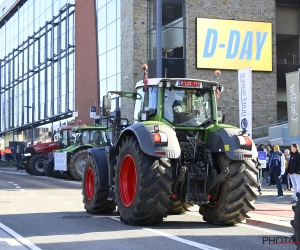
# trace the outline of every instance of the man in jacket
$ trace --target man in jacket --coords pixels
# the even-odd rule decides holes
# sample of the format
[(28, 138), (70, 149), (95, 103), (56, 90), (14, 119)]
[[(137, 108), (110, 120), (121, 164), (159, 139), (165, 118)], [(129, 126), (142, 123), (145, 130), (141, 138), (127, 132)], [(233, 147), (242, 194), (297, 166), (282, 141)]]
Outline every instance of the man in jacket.
[(297, 198), (296, 193), (299, 192), (300, 194), (300, 155), (299, 148), (297, 144), (292, 144), (291, 147), (291, 153), (290, 160), (288, 168), (288, 172), (290, 179), (291, 179), (294, 190), (293, 201), (290, 203), (295, 203), (297, 202)]
[(277, 188), (278, 194), (277, 199), (283, 198), (283, 192), (280, 180), (282, 164), (281, 162), (282, 158), (282, 154), (280, 150), (278, 145), (275, 145), (274, 148), (274, 153), (271, 159), (270, 164), (270, 169), (272, 174), (273, 174)]

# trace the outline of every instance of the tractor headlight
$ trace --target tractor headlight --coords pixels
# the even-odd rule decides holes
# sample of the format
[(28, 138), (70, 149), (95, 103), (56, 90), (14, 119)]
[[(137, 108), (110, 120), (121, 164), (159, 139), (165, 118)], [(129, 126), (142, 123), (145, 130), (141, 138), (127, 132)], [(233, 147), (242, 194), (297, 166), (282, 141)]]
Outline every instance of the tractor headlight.
[(30, 157), (31, 155), (31, 153), (25, 153), (24, 156), (26, 157)]

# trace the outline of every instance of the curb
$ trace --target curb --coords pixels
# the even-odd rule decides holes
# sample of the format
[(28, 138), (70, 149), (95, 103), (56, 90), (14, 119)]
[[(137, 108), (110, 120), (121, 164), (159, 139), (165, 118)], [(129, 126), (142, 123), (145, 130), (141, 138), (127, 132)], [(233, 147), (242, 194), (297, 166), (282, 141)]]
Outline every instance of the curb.
[(285, 232), (293, 234), (294, 232), (292, 226), (288, 226), (280, 225), (273, 223), (251, 219), (246, 219), (246, 224), (257, 226), (269, 229), (276, 230), (281, 230)]

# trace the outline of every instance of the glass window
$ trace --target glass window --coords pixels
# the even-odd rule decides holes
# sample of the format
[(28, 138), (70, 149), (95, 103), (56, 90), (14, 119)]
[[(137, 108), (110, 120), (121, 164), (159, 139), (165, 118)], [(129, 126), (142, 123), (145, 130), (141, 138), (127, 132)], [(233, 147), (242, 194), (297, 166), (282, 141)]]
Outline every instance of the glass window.
[(162, 31), (162, 56), (165, 57), (179, 58), (183, 58), (183, 54), (184, 34), (184, 30), (181, 28), (163, 28)]
[(111, 49), (116, 47), (117, 42), (116, 41), (116, 22), (115, 22), (111, 23), (111, 24), (107, 26), (107, 51)]
[(149, 0), (148, 3), (148, 28), (149, 30), (157, 28), (156, 27), (156, 0)]
[(114, 75), (118, 72), (116, 72), (117, 67), (116, 58), (116, 49), (114, 49), (110, 51), (107, 54), (107, 77)]
[(97, 9), (98, 9), (104, 6), (105, 4), (106, 6), (106, 0), (96, 0), (96, 5)]
[(276, 6), (276, 33), (279, 34), (288, 34), (290, 35), (295, 34), (299, 35), (299, 24), (300, 23), (295, 20), (299, 20), (299, 8), (295, 7), (281, 6)]
[(276, 43), (277, 59), (277, 63), (290, 64), (299, 64), (299, 36), (297, 35), (276, 35)]
[(107, 77), (106, 72), (106, 54), (104, 54), (99, 57), (100, 76), (100, 80), (105, 79)]
[(156, 58), (156, 31), (154, 30), (150, 30), (152, 31), (148, 32), (148, 41), (149, 51), (148, 60), (152, 60), (152, 59)]
[[(162, 19), (162, 24), (163, 26), (168, 25), (169, 27), (169, 25), (173, 26), (176, 22), (176, 25), (180, 25), (180, 23), (178, 23), (178, 19), (182, 19), (183, 14), (182, 9), (182, 0), (174, 0), (170, 2), (169, 0), (162, 0), (162, 14), (163, 12)], [(182, 21), (180, 27), (183, 27)]]
[(211, 92), (203, 89), (199, 90), (184, 89), (174, 88), (164, 89), (164, 101), (163, 108), (164, 106), (163, 114), (164, 118), (170, 122), (175, 125), (182, 126), (199, 126), (203, 123), (209, 119), (212, 119), (212, 113)]
[(98, 30), (99, 30), (106, 26), (106, 6), (103, 7), (99, 10), (97, 15), (98, 25)]
[(99, 49), (99, 53), (100, 55), (106, 52), (107, 51), (106, 48), (106, 28), (104, 28), (98, 32), (98, 37)]
[(116, 4), (116, 0), (114, 0), (110, 1), (107, 5), (107, 24), (109, 24), (114, 21), (116, 20), (116, 9), (117, 5)]
[(148, 108), (149, 112), (149, 117), (153, 117), (156, 115), (157, 111), (157, 103), (158, 87), (156, 86), (149, 86), (148, 88), (148, 92), (144, 92), (143, 88), (142, 87), (137, 89), (137, 93), (142, 97), (140, 100), (136, 100), (135, 103), (134, 117), (135, 121), (140, 121), (141, 119), (141, 112), (147, 108)]

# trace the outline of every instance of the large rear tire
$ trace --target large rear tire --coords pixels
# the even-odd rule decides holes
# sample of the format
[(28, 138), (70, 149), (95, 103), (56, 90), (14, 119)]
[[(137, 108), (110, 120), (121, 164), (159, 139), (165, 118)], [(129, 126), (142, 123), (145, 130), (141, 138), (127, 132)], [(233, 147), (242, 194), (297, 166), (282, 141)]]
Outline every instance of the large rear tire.
[(119, 153), (117, 157), (115, 180), (115, 191), (116, 201), (121, 221), (130, 225), (154, 225), (162, 222), (163, 218), (167, 216), (168, 209), (171, 207), (171, 197), (172, 177), (171, 166), (168, 159), (164, 158), (157, 158), (147, 155), (142, 151), (136, 138), (132, 137), (127, 137), (122, 143), (119, 149)]
[(213, 155), (214, 161), (214, 166), (220, 170), (224, 170), (227, 166), (229, 169), (229, 173), (224, 180), (219, 186), (217, 190), (215, 190), (217, 194), (217, 198), (211, 199), (209, 204), (201, 205), (199, 211), (203, 216), (204, 220), (210, 223), (218, 225), (233, 225), (239, 223), (243, 220), (251, 217), (246, 214), (255, 209), (253, 203), (257, 198), (256, 189), (259, 184), (256, 180), (256, 176), (258, 173), (255, 162), (251, 160), (237, 161), (230, 160), (226, 155), (221, 153)]
[(26, 163), (24, 166), (25, 171), (29, 174), (32, 175), (34, 174), (30, 171), (29, 167), (29, 163)]
[(84, 206), (88, 214), (89, 213), (111, 213), (116, 208), (114, 202), (107, 200), (108, 194), (108, 189), (104, 189), (98, 190), (97, 186), (100, 180), (100, 175), (104, 173), (98, 173), (98, 171), (95, 162), (92, 156), (88, 155), (85, 165), (83, 173), (83, 180), (82, 184), (83, 190), (82, 188), (83, 200)]
[(82, 180), (83, 178), (84, 162), (85, 164), (86, 159), (88, 154), (86, 149), (82, 150), (80, 150), (74, 153), (73, 154), (70, 159), (70, 164), (68, 165), (68, 169), (70, 174), (73, 178), (75, 180)]
[(48, 158), (46, 155), (40, 154), (35, 154), (31, 159), (28, 165), (29, 165), (29, 169), (32, 174), (38, 176), (44, 176), (44, 166)]
[(50, 168), (51, 162), (50, 164), (49, 159), (45, 164), (43, 169), (44, 171), (44, 175), (49, 177), (53, 177), (52, 176), (50, 172)]
[(189, 209), (192, 205), (189, 204), (184, 201), (177, 200), (173, 200), (172, 203), (172, 205), (168, 212), (168, 214), (178, 215), (186, 212), (190, 210)]

